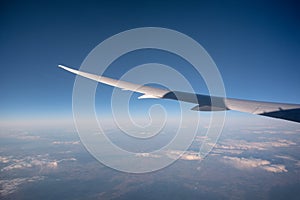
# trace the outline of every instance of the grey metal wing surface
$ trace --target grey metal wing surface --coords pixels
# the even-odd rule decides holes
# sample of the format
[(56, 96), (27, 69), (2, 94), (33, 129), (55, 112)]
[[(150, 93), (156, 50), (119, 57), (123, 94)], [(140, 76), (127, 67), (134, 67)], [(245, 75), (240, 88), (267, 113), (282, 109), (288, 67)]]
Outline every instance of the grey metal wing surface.
[(57, 66), (59, 67), (66, 70), (70, 72), (81, 76), (92, 80), (122, 89), (140, 93), (145, 94), (142, 96), (138, 98), (162, 98), (166, 93), (170, 92), (170, 91), (162, 89), (141, 85), (123, 81), (110, 78), (93, 74), (88, 73), (76, 70), (60, 65)]
[(300, 105), (298, 104), (277, 103), (267, 102), (257, 101), (243, 100), (227, 98), (225, 101), (227, 106), (230, 110), (235, 110), (243, 112), (252, 113), (252, 114), (261, 115), (269, 117), (277, 118), (300, 123)]
[(153, 98), (170, 99), (197, 104), (191, 109), (197, 111), (220, 111), (233, 110), (243, 112), (275, 118), (277, 118), (300, 123), (300, 104), (295, 104), (277, 103), (258, 101), (249, 100), (245, 100), (230, 98), (217, 97), (199, 94), (196, 94), (178, 91), (173, 91), (151, 87), (114, 79), (85, 72), (80, 71), (63, 66), (59, 64), (59, 67), (70, 72), (95, 81), (119, 88), (143, 94), (139, 99), (148, 98)]

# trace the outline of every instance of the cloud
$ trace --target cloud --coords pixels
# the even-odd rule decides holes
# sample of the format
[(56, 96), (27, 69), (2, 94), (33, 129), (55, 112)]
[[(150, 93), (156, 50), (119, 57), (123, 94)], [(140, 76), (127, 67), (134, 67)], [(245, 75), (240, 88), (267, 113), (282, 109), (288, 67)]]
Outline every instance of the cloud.
[(225, 154), (237, 154), (237, 155), (242, 153), (244, 152), (243, 150), (235, 149), (228, 149), (224, 148), (226, 149), (219, 148), (215, 148), (214, 150), (213, 148), (213, 153), (216, 155), (227, 153)]
[(292, 161), (295, 165), (296, 167), (300, 167), (300, 160), (298, 160), (290, 156), (282, 155), (276, 155), (275, 157), (290, 161)]
[(0, 156), (0, 162), (2, 163), (6, 163), (10, 162), (10, 161), (12, 158), (12, 156)]
[(21, 135), (16, 137), (18, 138), (16, 139), (25, 140), (39, 140), (40, 138), (40, 136), (28, 135)]
[(292, 141), (283, 139), (279, 139), (274, 141), (258, 142), (249, 142), (242, 140), (227, 140), (219, 144), (216, 144), (214, 149), (214, 153), (231, 153), (238, 154), (244, 152), (242, 151), (251, 150), (266, 150), (270, 148), (277, 147), (277, 148), (282, 147), (288, 147), (294, 145), (296, 145), (296, 143)]
[(182, 155), (180, 159), (185, 160), (202, 160), (202, 158), (196, 153), (186, 153)]
[(281, 132), (284, 134), (290, 135), (293, 134), (298, 134), (300, 131), (300, 129), (296, 130), (285, 130)]
[(160, 158), (161, 156), (157, 154), (149, 153), (136, 153), (136, 157), (141, 157), (156, 158)]
[(52, 142), (52, 144), (57, 145), (62, 145), (60, 144), (65, 145), (76, 145), (80, 144), (80, 143), (79, 139), (78, 141), (56, 141)]
[[(185, 151), (172, 150), (168, 151), (165, 151), (163, 154), (168, 157), (172, 159), (178, 159), (191, 161), (194, 160), (202, 160), (202, 159), (199, 155), (199, 153), (191, 151)], [(137, 153), (136, 156), (139, 157), (157, 158), (159, 158), (163, 157), (163, 155), (150, 153)]]
[(289, 135), (292, 134), (296, 134), (300, 132), (300, 130), (298, 124), (296, 124), (286, 127), (284, 127), (278, 124), (272, 124), (272, 126), (268, 126), (262, 125), (254, 127), (243, 129), (243, 132), (246, 132), (252, 134), (285, 134)]
[(254, 130), (252, 131), (251, 132), (251, 133), (256, 134), (277, 134), (282, 132), (275, 130)]
[(202, 160), (203, 158), (199, 156), (199, 153), (198, 152), (190, 151), (185, 151), (171, 150), (173, 151), (168, 151), (167, 150), (166, 155), (169, 157), (173, 159), (175, 159), (179, 156), (180, 156), (179, 159), (184, 160), (192, 161), (193, 160)]
[(74, 161), (77, 159), (73, 158), (67, 158), (59, 160), (50, 160), (48, 154), (45, 155), (29, 156), (19, 159), (11, 157), (1, 157), (1, 158), (4, 162), (2, 163), (8, 163), (10, 164), (0, 170), (2, 171), (19, 170), (29, 168), (39, 167), (41, 169), (39, 170), (48, 169), (56, 169), (58, 166), (60, 162), (67, 161)]
[(8, 138), (12, 138), (22, 140), (39, 140), (41, 137), (38, 135), (34, 135), (26, 131), (9, 131), (7, 134), (6, 132), (1, 134), (1, 137)]
[(278, 173), (283, 172), (288, 172), (288, 170), (284, 167), (286, 166), (282, 165), (276, 164), (277, 165), (263, 166), (262, 167), (262, 168), (270, 172)]
[(289, 156), (283, 155), (275, 155), (275, 157), (287, 160), (293, 161), (297, 161), (297, 160)]
[(269, 172), (277, 173), (282, 172), (288, 172), (284, 165), (278, 164), (272, 164), (270, 161), (266, 160), (251, 158), (243, 158), (237, 157), (223, 156), (224, 162), (233, 166), (238, 169), (244, 170), (242, 169), (248, 169), (257, 168), (265, 170)]
[(6, 180), (0, 180), (0, 185), (1, 185), (0, 189), (0, 193), (2, 196), (6, 196), (15, 192), (19, 187), (19, 186), (30, 182), (30, 183), (40, 181), (44, 179), (44, 177), (42, 176), (32, 176), (34, 177), (24, 178), (18, 178)]

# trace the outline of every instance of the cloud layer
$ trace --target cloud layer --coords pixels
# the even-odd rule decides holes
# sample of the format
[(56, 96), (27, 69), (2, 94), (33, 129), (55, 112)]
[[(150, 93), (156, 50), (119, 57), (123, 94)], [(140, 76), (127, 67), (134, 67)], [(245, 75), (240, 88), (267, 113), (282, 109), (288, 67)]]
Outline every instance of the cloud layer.
[(28, 156), (19, 159), (11, 156), (0, 156), (0, 162), (2, 163), (9, 164), (0, 170), (3, 171), (9, 171), (11, 170), (31, 168), (37, 167), (40, 169), (38, 170), (49, 169), (53, 169), (57, 168), (60, 162), (69, 160), (70, 161), (74, 161), (77, 159), (73, 158), (69, 158), (57, 160), (55, 159), (50, 159), (47, 153), (46, 155)]
[(277, 173), (284, 172), (288, 172), (284, 165), (278, 164), (272, 164), (270, 161), (261, 159), (249, 158), (232, 157), (228, 156), (223, 156), (223, 161), (228, 164), (229, 164), (234, 167), (241, 170), (246, 169), (250, 169), (257, 168), (265, 170), (269, 172)]
[(19, 187), (19, 186), (24, 184), (29, 183), (40, 181), (44, 179), (44, 177), (42, 176), (32, 176), (34, 177), (24, 178), (19, 178), (4, 180), (0, 180), (0, 186), (1, 184), (0, 192), (1, 196), (6, 196), (15, 192)]

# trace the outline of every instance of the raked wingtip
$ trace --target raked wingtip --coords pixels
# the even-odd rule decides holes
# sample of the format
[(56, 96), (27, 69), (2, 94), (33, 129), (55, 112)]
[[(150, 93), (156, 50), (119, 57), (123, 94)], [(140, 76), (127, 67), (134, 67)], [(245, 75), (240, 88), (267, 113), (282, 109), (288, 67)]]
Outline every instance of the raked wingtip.
[(65, 68), (65, 66), (59, 64), (58, 67), (61, 68)]
[(58, 67), (68, 71), (72, 71), (74, 70), (70, 68), (63, 65), (60, 65), (59, 63)]

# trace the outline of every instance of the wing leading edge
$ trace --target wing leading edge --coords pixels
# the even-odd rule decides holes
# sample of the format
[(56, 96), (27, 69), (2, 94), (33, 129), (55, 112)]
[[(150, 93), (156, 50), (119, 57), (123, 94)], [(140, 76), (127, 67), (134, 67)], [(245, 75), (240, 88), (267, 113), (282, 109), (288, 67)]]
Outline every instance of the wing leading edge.
[(300, 123), (300, 104), (293, 104), (277, 103), (257, 101), (228, 98), (217, 97), (211, 96), (177, 91), (173, 91), (151, 87), (132, 83), (114, 79), (84, 72), (76, 70), (61, 65), (57, 65), (61, 68), (70, 72), (84, 77), (95, 81), (119, 88), (143, 94), (139, 99), (150, 98), (172, 99), (175, 100), (197, 104), (191, 110), (201, 111), (220, 111), (233, 110), (243, 112), (270, 117), (277, 118)]

